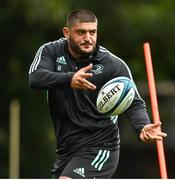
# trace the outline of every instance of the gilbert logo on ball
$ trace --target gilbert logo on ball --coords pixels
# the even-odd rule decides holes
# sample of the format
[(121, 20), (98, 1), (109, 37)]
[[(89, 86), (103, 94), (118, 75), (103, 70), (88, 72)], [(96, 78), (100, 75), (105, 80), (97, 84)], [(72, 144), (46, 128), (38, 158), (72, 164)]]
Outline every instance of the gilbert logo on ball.
[(109, 116), (113, 116), (118, 115), (122, 113), (129, 108), (129, 107), (133, 101), (133, 100), (135, 96), (135, 86), (134, 82), (130, 79), (126, 77), (117, 77), (109, 81), (103, 86), (99, 92), (97, 97), (96, 104), (98, 111), (103, 114)]

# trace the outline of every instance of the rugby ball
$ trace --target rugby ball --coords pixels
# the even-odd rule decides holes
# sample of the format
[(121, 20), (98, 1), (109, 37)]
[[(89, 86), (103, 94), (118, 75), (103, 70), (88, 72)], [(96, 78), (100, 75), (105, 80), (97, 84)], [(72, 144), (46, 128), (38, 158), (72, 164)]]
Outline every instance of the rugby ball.
[(135, 96), (135, 86), (134, 82), (130, 79), (126, 77), (117, 77), (113, 79), (112, 79), (105, 84), (101, 89), (98, 94), (96, 102), (96, 106), (98, 111), (103, 114), (109, 116), (114, 116), (118, 115), (122, 113), (127, 109), (128, 109), (131, 104), (132, 103)]

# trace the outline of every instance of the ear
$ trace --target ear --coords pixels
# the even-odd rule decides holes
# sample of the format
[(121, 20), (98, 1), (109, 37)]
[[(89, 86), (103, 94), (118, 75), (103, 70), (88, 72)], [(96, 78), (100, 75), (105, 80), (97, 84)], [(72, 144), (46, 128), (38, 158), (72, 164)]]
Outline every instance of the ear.
[(69, 38), (69, 28), (68, 27), (64, 27), (63, 30), (64, 37), (67, 39)]

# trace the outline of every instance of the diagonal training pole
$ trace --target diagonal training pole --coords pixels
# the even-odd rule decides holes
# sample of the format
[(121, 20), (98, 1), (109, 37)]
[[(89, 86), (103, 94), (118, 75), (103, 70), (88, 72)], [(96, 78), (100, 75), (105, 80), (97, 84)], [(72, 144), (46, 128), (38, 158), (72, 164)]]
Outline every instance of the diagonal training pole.
[[(160, 120), (158, 106), (157, 98), (156, 89), (154, 76), (152, 62), (151, 56), (151, 52), (149, 42), (148, 44), (147, 42), (143, 44), (144, 50), (145, 59), (147, 75), (149, 91), (150, 94), (151, 104), (153, 119), (154, 123), (159, 122), (160, 122)], [(167, 179), (167, 174), (165, 158), (164, 152), (163, 141), (158, 141), (158, 140), (156, 141), (158, 156), (160, 172), (161, 179)]]

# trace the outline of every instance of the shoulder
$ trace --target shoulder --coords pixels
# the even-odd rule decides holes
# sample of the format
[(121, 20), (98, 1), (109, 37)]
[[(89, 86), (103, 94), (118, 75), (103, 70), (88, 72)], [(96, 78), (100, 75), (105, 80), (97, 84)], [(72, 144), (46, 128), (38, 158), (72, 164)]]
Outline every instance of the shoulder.
[(100, 56), (102, 60), (109, 62), (107, 63), (111, 63), (114, 64), (112, 63), (119, 65), (126, 65), (125, 61), (121, 59), (121, 58), (117, 56), (107, 49), (102, 46), (99, 46), (99, 56)]
[(99, 53), (100, 61), (104, 64), (105, 64), (106, 67), (110, 68), (111, 71), (115, 71), (115, 75), (121, 75), (125, 76), (124, 75), (132, 77), (130, 69), (126, 62), (117, 56), (115, 55), (107, 49), (101, 46), (99, 46)]
[(52, 41), (45, 43), (41, 46), (41, 47), (45, 48), (43, 47), (51, 48), (55, 48), (56, 47), (57, 48), (62, 46), (65, 45), (65, 44), (67, 40), (64, 38), (60, 38), (60, 39), (53, 41)]
[(65, 38), (60, 38), (60, 39), (53, 41), (48, 42), (41, 45), (39, 48), (38, 52), (46, 53), (47, 54), (54, 55), (58, 53), (58, 52), (62, 52), (62, 49), (63, 51), (65, 45), (67, 41)]

